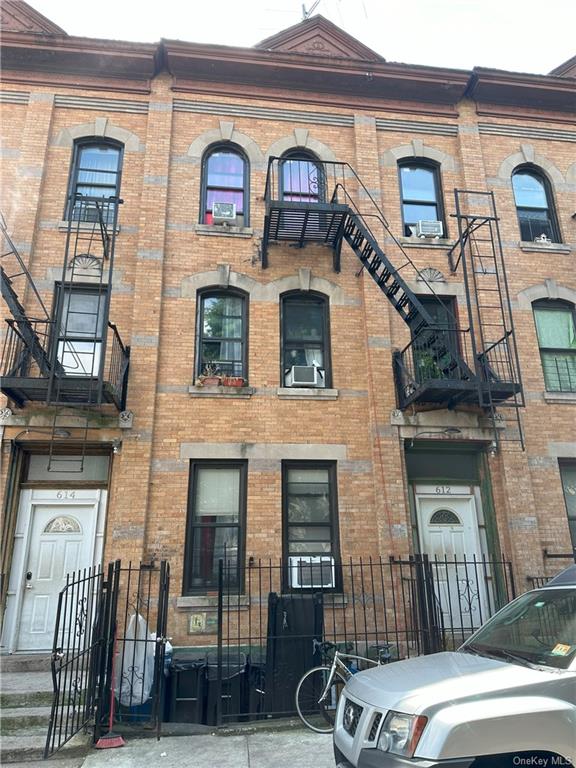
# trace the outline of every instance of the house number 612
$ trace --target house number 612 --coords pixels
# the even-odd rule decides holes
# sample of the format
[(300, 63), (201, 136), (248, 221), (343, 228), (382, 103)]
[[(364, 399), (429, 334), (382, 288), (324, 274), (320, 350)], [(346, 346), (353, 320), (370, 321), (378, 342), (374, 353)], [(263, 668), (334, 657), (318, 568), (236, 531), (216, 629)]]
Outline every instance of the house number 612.
[(75, 498), (75, 493), (77, 493), (73, 490), (67, 491), (69, 490), (65, 490), (63, 491), (58, 491), (56, 495), (57, 499), (71, 499)]
[(436, 494), (441, 495), (447, 494), (451, 494), (451, 487), (449, 486), (437, 486), (435, 490)]

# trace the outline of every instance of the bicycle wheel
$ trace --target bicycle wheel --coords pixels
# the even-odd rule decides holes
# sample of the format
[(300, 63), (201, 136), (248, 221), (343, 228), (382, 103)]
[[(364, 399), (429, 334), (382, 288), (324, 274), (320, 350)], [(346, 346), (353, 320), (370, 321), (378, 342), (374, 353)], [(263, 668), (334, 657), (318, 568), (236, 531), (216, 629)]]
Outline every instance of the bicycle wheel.
[(301, 679), (296, 690), (296, 706), (299, 717), (306, 726), (317, 733), (328, 733), (333, 732), (337, 705), (340, 695), (346, 681), (340, 672), (335, 671), (330, 687), (325, 696), (322, 696), (331, 672), (331, 667), (327, 666), (312, 668)]

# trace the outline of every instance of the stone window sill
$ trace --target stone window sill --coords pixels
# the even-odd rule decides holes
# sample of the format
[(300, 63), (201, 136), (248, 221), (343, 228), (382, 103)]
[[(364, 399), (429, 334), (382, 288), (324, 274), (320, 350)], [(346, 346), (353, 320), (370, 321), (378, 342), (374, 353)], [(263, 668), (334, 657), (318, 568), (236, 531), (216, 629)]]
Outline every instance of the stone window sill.
[[(218, 606), (218, 596), (194, 595), (180, 596), (176, 598), (176, 608), (182, 610), (217, 610)], [(227, 608), (238, 609), (247, 609), (249, 605), (249, 597), (245, 595), (224, 595), (223, 606), (225, 611)]]
[(545, 253), (543, 252), (561, 253), (570, 254), (571, 250), (570, 246), (558, 243), (544, 244), (531, 242), (521, 241), (518, 244), (519, 248), (524, 252), (532, 252)]
[(556, 404), (576, 404), (576, 392), (544, 392), (544, 399), (547, 403)]
[(249, 399), (256, 391), (254, 387), (250, 387), (206, 386), (198, 387), (194, 385), (190, 385), (188, 390), (191, 397), (227, 397), (245, 399)]
[(287, 387), (279, 387), (277, 390), (277, 396), (281, 399), (293, 399), (297, 400), (308, 399), (335, 400), (338, 399), (339, 393), (338, 389), (326, 388)]
[(451, 240), (441, 238), (437, 239), (433, 238), (419, 238), (415, 236), (410, 237), (400, 237), (399, 241), (403, 247), (414, 248), (450, 249), (454, 244)]
[[(72, 222), (72, 228), (73, 230), (77, 228), (81, 231), (87, 232), (100, 231), (95, 229), (95, 224), (98, 222)], [(59, 221), (58, 224), (58, 230), (63, 232), (68, 231), (70, 221)], [(115, 230), (115, 234), (118, 234), (121, 230), (119, 223)]]
[[(179, 610), (217, 610), (218, 606), (218, 596), (214, 595), (189, 595), (176, 597), (176, 608)], [(248, 609), (250, 602), (248, 595), (224, 595), (223, 602), (223, 608), (225, 612), (229, 608), (233, 610), (244, 609)], [(324, 605), (340, 608), (346, 607), (349, 601), (348, 595), (341, 593), (330, 593), (326, 592), (323, 597), (323, 601)]]
[(252, 238), (254, 232), (252, 228), (232, 226), (224, 224), (196, 224), (194, 228), (195, 232), (200, 235), (232, 237)]

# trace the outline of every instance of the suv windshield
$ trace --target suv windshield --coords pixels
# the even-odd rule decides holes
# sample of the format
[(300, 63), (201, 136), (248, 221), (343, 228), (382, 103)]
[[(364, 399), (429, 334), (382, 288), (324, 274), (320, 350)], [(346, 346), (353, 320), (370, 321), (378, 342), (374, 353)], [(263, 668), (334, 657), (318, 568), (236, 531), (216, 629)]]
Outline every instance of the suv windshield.
[(523, 661), (566, 669), (576, 656), (576, 589), (559, 589), (549, 588), (523, 595), (503, 609), (462, 646), (461, 650), (483, 654), (513, 661)]

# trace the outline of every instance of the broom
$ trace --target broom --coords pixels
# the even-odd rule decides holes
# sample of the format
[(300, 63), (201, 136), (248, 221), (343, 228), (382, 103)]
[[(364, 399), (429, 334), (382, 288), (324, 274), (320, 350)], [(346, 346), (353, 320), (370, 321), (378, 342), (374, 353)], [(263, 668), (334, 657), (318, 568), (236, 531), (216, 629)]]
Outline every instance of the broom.
[(114, 650), (112, 662), (111, 676), (110, 709), (108, 729), (107, 733), (100, 737), (95, 746), (96, 749), (105, 749), (121, 747), (125, 745), (125, 739), (119, 734), (114, 733), (112, 729), (113, 727), (115, 703), (114, 693), (115, 673), (115, 665), (117, 646), (116, 648), (116, 637), (114, 643)]

